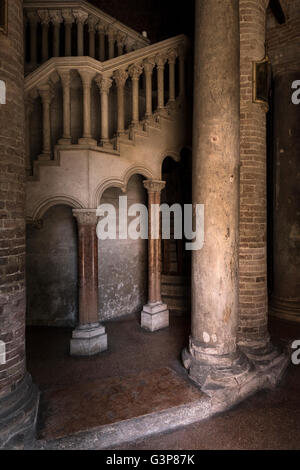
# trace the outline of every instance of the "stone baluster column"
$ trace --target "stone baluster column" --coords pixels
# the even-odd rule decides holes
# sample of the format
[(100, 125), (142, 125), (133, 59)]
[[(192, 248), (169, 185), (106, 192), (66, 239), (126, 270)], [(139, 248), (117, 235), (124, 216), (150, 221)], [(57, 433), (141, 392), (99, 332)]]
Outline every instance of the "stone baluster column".
[(66, 145), (71, 144), (71, 111), (70, 104), (71, 106), (70, 93), (70, 70), (58, 70), (59, 76), (60, 76), (63, 90), (63, 137), (57, 142), (61, 145)]
[(168, 57), (167, 55), (169, 67), (169, 98), (168, 105), (172, 107), (175, 101), (175, 66), (177, 55), (177, 51), (173, 49), (168, 52)]
[(184, 44), (183, 44), (179, 47), (178, 51), (179, 63), (179, 97), (184, 98), (186, 94), (185, 70), (185, 65), (186, 49)]
[(34, 11), (28, 11), (27, 14), (30, 30), (30, 65), (34, 67), (37, 63), (37, 27), (39, 18), (38, 17), (37, 13)]
[(167, 59), (165, 55), (161, 54), (158, 54), (156, 58), (157, 72), (157, 78), (158, 98), (158, 110), (162, 109), (165, 107), (164, 98), (164, 72), (165, 64)]
[(72, 56), (72, 25), (74, 21), (74, 17), (72, 11), (67, 9), (63, 9), (62, 11), (62, 15), (64, 20), (65, 36), (65, 56), (68, 57)]
[(124, 49), (125, 39), (126, 39), (125, 35), (119, 32), (118, 34), (117, 32), (117, 44), (118, 56), (119, 56), (123, 55)]
[(49, 57), (49, 26), (50, 18), (48, 10), (39, 10), (37, 11), (42, 27), (42, 62), (48, 61)]
[(240, 122), (241, 135), (240, 150), (241, 163), (240, 178), (240, 257), (239, 261), (240, 273), (239, 307), (240, 313), (239, 317), (238, 340), (239, 345), (250, 358), (258, 363), (264, 363), (273, 359), (278, 353), (271, 343), (268, 331), (268, 303), (267, 280), (267, 201), (266, 174), (267, 170), (266, 137), (266, 108), (263, 104), (253, 102), (253, 83), (252, 74), (253, 62), (262, 60), (265, 56), (266, 22), (266, 14), (267, 0), (257, 0), (250, 4), (245, 0), (240, 0), (240, 74), (241, 90), (240, 111), (241, 115)]
[(98, 302), (98, 240), (96, 232), (97, 221), (96, 210), (90, 209), (82, 210), (74, 209), (73, 214), (77, 221), (78, 231), (78, 248), (79, 284), (79, 325), (73, 332), (70, 344), (70, 354), (74, 356), (91, 356), (107, 350), (107, 336), (105, 332), (105, 328), (99, 323)]
[(108, 76), (98, 76), (95, 80), (98, 86), (100, 91), (101, 105), (101, 145), (104, 147), (110, 145), (109, 134), (109, 100), (108, 102), (109, 95), (109, 91), (112, 85), (112, 79)]
[(124, 94), (124, 89), (128, 76), (128, 72), (124, 69), (119, 69), (114, 72), (113, 77), (116, 83), (117, 89), (117, 109), (118, 121), (117, 134), (120, 135), (124, 133), (125, 127), (125, 117)]
[(53, 56), (55, 57), (59, 57), (60, 55), (60, 26), (63, 21), (63, 18), (60, 10), (49, 10), (49, 14), (53, 25)]
[[(292, 84), (300, 79), (300, 56), (292, 58), (289, 54), (287, 64), (280, 64), (279, 70), (273, 65), (274, 77), (274, 191), (275, 198), (273, 206), (273, 291), (270, 301), (270, 313), (289, 321), (300, 322), (300, 188), (300, 177), (299, 166), (300, 144), (299, 131), (300, 105), (296, 105), (291, 98), (292, 90)], [(278, 53), (279, 61), (284, 61), (285, 55)]]
[(95, 72), (88, 70), (79, 70), (79, 74), (80, 74), (83, 86), (83, 136), (79, 139), (78, 143), (84, 145), (97, 145), (97, 141), (92, 138), (91, 129), (91, 91), (92, 81), (96, 74)]
[(88, 19), (89, 41), (89, 55), (90, 57), (95, 58), (95, 35), (96, 31), (95, 28), (98, 20), (97, 19), (97, 18), (92, 15), (89, 15)]
[(33, 94), (29, 94), (29, 95), (25, 97), (25, 116), (26, 132), (25, 136), (26, 144), (26, 163), (25, 167), (27, 176), (31, 176), (32, 174), (31, 151), (31, 144), (30, 146), (31, 141), (30, 136), (31, 138), (31, 116), (33, 112), (34, 108), (35, 101), (35, 97)]
[(38, 87), (38, 90), (41, 98), (43, 111), (43, 147), (42, 154), (39, 155), (38, 160), (51, 160), (51, 155), (52, 151), (51, 146), (51, 103), (54, 96), (54, 92), (53, 87), (51, 83), (47, 83)]
[(144, 64), (145, 81), (146, 95), (146, 116), (145, 114), (146, 119), (151, 117), (152, 115), (152, 79), (153, 69), (155, 64), (154, 60), (151, 58), (145, 60), (143, 66)]
[(131, 78), (132, 82), (132, 120), (131, 124), (132, 126), (136, 126), (139, 122), (139, 78), (143, 71), (142, 65), (138, 64), (133, 64), (129, 69), (129, 74)]
[(109, 27), (108, 30), (108, 59), (111, 59), (115, 57), (115, 47), (116, 35), (115, 30), (111, 27)]
[(204, 247), (192, 252), (192, 321), (189, 348), (183, 351), (183, 361), (192, 379), (200, 385), (204, 391), (213, 393), (220, 388), (235, 386), (250, 369), (249, 362), (236, 348), (236, 338), (238, 322), (238, 292), (239, 286), (238, 267), (239, 225), (239, 107), (240, 101), (239, 76), (239, 0), (196, 0), (195, 54), (193, 156), (193, 206), (203, 203), (205, 212), (204, 225)]
[(77, 25), (77, 56), (82, 57), (80, 56), (84, 56), (84, 25), (86, 21), (88, 18), (88, 14), (82, 11), (78, 10), (73, 10), (73, 14), (75, 18)]
[(166, 183), (164, 181), (146, 180), (143, 185), (147, 189), (148, 195), (148, 232), (149, 236), (148, 243), (148, 304), (144, 306), (141, 315), (141, 327), (152, 332), (169, 326), (169, 313), (167, 305), (162, 303), (161, 296), (161, 240), (160, 213), (159, 209), (160, 205), (161, 192), (164, 188)]
[(99, 22), (96, 27), (97, 29), (99, 40), (99, 54), (98, 59), (102, 62), (104, 62), (106, 58), (105, 51), (105, 37), (106, 33), (105, 31), (105, 27), (103, 23)]

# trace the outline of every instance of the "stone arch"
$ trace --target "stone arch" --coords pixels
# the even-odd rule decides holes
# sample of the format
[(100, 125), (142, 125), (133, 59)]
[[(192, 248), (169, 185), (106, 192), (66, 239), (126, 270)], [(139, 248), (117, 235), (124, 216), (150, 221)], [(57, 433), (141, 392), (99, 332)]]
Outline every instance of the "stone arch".
[(111, 187), (115, 187), (120, 188), (122, 192), (126, 192), (129, 180), (134, 174), (139, 174), (147, 179), (153, 179), (153, 175), (151, 171), (144, 167), (139, 167), (135, 166), (128, 169), (121, 178), (114, 177), (103, 180), (98, 186), (94, 194), (93, 201), (94, 207), (98, 207), (102, 196), (105, 190)]
[(62, 195), (58, 195), (53, 197), (44, 200), (38, 204), (33, 212), (32, 216), (29, 220), (33, 222), (40, 220), (49, 209), (54, 206), (59, 205), (66, 205), (71, 207), (75, 209), (83, 209), (85, 208), (84, 204), (76, 198), (68, 196)]

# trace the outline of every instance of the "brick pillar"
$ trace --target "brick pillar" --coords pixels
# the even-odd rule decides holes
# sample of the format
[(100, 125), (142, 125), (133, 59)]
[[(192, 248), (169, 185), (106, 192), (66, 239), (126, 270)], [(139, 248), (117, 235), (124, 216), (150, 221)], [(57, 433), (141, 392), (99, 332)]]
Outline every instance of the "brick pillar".
[(240, 316), (238, 334), (239, 344), (250, 346), (265, 346), (269, 340), (267, 325), (268, 320), (267, 287), (267, 212), (266, 189), (266, 110), (263, 104), (254, 103), (252, 97), (252, 73), (253, 61), (261, 61), (265, 56), (265, 40), (266, 8), (267, 0), (257, 0), (250, 2), (246, 0), (240, 0), (240, 39), (241, 43), (240, 52), (241, 110), (240, 125), (241, 129), (240, 146), (241, 163), (240, 180)]
[(284, 359), (270, 341), (268, 330), (267, 256), (267, 172), (266, 137), (266, 105), (253, 102), (253, 62), (260, 61), (266, 56), (265, 44), (266, 38), (266, 16), (267, 0), (240, 0), (240, 82), (241, 88), (240, 111), (240, 156), (241, 160), (240, 179), (240, 247), (239, 264), (240, 276), (238, 344), (251, 360), (260, 365), (277, 361), (284, 361)]
[(0, 447), (12, 447), (17, 444), (19, 448), (33, 436), (35, 424), (38, 396), (37, 390), (32, 384), (30, 376), (26, 373), (25, 352), (25, 211), (24, 203), (25, 199), (25, 140), (24, 135), (25, 123), (24, 100), (23, 90), (24, 86), (23, 19), (23, 1), (17, 0), (8, 3), (8, 35), (0, 33), (0, 79), (6, 83), (6, 104), (0, 104), (0, 186), (0, 228), (0, 342)]

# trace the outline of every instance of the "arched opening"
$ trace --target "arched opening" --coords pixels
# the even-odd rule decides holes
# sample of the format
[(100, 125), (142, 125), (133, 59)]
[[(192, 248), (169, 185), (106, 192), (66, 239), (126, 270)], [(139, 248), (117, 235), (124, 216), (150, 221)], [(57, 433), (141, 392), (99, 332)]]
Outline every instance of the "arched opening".
[(27, 249), (26, 266), (27, 288), (27, 324), (37, 326), (74, 327), (78, 317), (78, 308), (77, 239), (76, 223), (70, 206), (60, 204), (51, 207), (47, 210), (39, 224), (27, 224)]
[[(171, 220), (170, 239), (162, 239), (162, 294), (163, 300), (168, 306), (172, 314), (179, 314), (188, 313), (190, 309), (190, 283), (191, 253), (185, 249), (184, 227), (182, 227), (183, 237), (182, 239), (177, 239), (174, 235), (174, 213), (171, 211)], [(178, 203), (182, 209), (182, 225), (183, 226), (184, 205), (192, 203), (191, 182), (191, 151), (185, 147), (181, 152), (180, 157), (180, 161), (176, 162), (172, 157), (167, 156), (164, 160), (162, 166), (162, 179), (167, 183), (162, 193), (162, 202), (171, 206)]]
[[(142, 204), (147, 205), (147, 195), (142, 183), (144, 177), (136, 174), (129, 179), (126, 192), (122, 192), (118, 187), (111, 187), (105, 190), (101, 199), (101, 204), (111, 204), (115, 208), (117, 217), (116, 226), (117, 240), (99, 240), (98, 244), (99, 250), (99, 308), (101, 321), (115, 319), (130, 314), (140, 314), (143, 306), (147, 300), (147, 268), (148, 264), (147, 255), (147, 240), (139, 239), (134, 241), (128, 237), (125, 239), (119, 239), (119, 222), (121, 215), (119, 212), (119, 197), (127, 197), (127, 204), (128, 208), (134, 204)], [(132, 217), (128, 217), (128, 224), (130, 224)]]

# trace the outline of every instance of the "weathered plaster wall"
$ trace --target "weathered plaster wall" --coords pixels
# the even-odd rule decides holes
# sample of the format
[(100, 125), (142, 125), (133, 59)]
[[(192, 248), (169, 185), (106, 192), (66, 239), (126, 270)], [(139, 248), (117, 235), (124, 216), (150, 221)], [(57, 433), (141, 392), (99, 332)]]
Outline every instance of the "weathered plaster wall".
[(37, 325), (66, 326), (75, 326), (78, 317), (77, 262), (77, 231), (76, 222), (72, 214), (71, 207), (61, 205), (50, 208), (44, 216), (41, 228), (37, 228), (32, 225), (27, 225), (27, 261), (26, 265), (27, 283), (27, 323)]
[[(101, 320), (115, 318), (124, 315), (140, 311), (147, 300), (147, 241), (143, 240), (107, 240), (99, 242), (99, 294), (100, 316)], [(146, 192), (142, 184), (142, 178), (136, 174), (130, 179), (127, 190), (125, 194), (116, 188), (110, 188), (105, 191), (101, 200), (101, 204), (108, 203), (113, 204), (116, 209), (118, 209), (119, 201), (119, 196), (127, 195), (128, 199), (128, 206), (137, 203), (147, 203)], [(119, 226), (117, 223), (117, 234)]]

